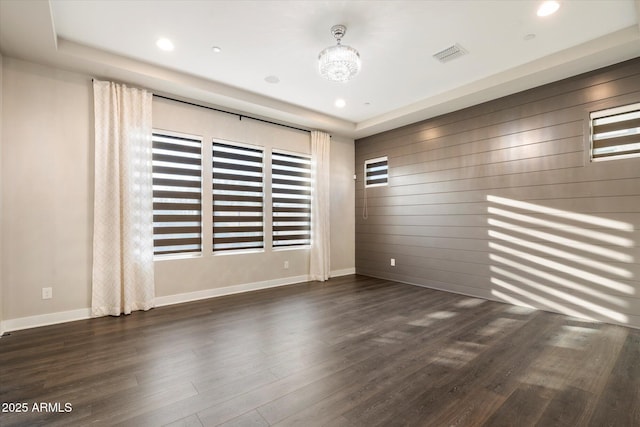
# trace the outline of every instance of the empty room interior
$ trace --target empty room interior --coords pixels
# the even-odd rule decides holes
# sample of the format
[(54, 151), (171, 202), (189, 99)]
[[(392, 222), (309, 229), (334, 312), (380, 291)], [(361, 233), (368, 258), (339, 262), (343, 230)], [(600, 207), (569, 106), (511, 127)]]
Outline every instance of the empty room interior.
[(640, 0), (217, 1), (0, 0), (0, 426), (251, 426), (640, 426)]

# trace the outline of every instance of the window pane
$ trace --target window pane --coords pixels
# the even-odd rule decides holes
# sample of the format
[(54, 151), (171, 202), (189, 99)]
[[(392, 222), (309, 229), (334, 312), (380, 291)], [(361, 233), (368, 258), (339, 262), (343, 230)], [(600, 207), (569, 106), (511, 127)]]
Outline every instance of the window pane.
[(591, 157), (593, 160), (617, 158), (635, 157), (640, 155), (640, 104), (633, 104), (631, 105), (614, 108), (591, 113)]
[(272, 198), (273, 224), (272, 233), (273, 247), (284, 247), (303, 246), (311, 244), (311, 159), (307, 156), (290, 154), (274, 151), (272, 155)]
[(262, 149), (231, 144), (214, 140), (212, 149), (213, 185), (213, 251), (264, 248), (263, 209), (264, 205), (263, 178), (263, 153)]
[(202, 172), (201, 155), (202, 140), (196, 137), (185, 135), (170, 134), (159, 131), (153, 131), (153, 212), (154, 234), (154, 255), (164, 255), (180, 253), (201, 253), (202, 248), (201, 211)]
[(378, 158), (365, 161), (364, 167), (365, 181), (365, 187), (371, 187), (378, 186), (387, 185), (388, 181), (388, 161), (386, 156)]

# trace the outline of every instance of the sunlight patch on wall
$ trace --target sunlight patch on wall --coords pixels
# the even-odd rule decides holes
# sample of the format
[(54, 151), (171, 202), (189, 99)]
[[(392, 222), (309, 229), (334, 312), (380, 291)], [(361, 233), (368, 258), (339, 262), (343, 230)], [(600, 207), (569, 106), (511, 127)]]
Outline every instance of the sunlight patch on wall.
[[(538, 270), (497, 255), (492, 254), (490, 258), (494, 261), (521, 271), (528, 273), (541, 279), (546, 282), (555, 283), (568, 289), (571, 289), (591, 295), (597, 298), (622, 307), (629, 306), (626, 302), (620, 298), (605, 293), (584, 285), (580, 283), (557, 276), (550, 273)], [(632, 294), (633, 289), (629, 288), (628, 291)], [(491, 266), (491, 270), (493, 270), (496, 266)]]
[[(493, 207), (489, 207), (487, 213), (500, 216), (531, 224), (529, 225), (555, 229), (567, 233), (575, 234), (583, 237), (585, 232), (584, 228), (569, 225), (554, 221), (547, 220), (532, 216), (513, 212), (498, 208)], [(633, 240), (593, 230), (588, 230), (588, 237), (595, 240), (598, 240), (604, 243), (626, 247), (632, 247), (634, 243)]]
[(562, 218), (567, 218), (571, 220), (610, 229), (629, 232), (635, 231), (632, 224), (606, 218), (572, 212), (516, 200), (491, 195), (487, 195), (487, 200), (489, 202), (521, 209), (535, 213), (539, 213)]
[[(599, 313), (615, 321), (625, 323), (628, 321), (628, 317), (599, 305), (577, 297), (571, 294), (537, 282), (521, 275), (510, 272), (507, 270), (492, 266), (491, 268), (492, 272), (526, 285), (535, 290), (540, 291), (545, 295), (548, 295), (556, 298), (588, 309), (593, 312)], [(492, 277), (492, 282), (502, 287), (505, 282)], [(579, 312), (570, 314), (582, 318)], [(562, 310), (567, 310), (564, 306)], [(535, 295), (532, 299), (536, 300)]]
[(629, 281), (634, 279), (633, 271), (626, 267), (634, 262), (633, 250), (635, 245), (633, 237), (625, 234), (635, 231), (633, 224), (598, 216), (578, 213), (492, 195), (488, 195), (488, 225), (490, 269), (492, 289), (491, 294), (498, 299), (512, 304), (548, 310), (588, 320), (606, 320), (627, 325), (631, 321), (625, 311), (630, 309), (628, 297), (636, 295), (636, 287)]
[(530, 304), (526, 303), (522, 300), (517, 299), (502, 292), (492, 289), (491, 294), (497, 298), (505, 302), (518, 306), (534, 310), (538, 309)]
[[(549, 233), (521, 227), (518, 227), (513, 224), (493, 219), (488, 219), (489, 226), (494, 226), (503, 229), (509, 229), (514, 232), (527, 235), (537, 239), (559, 244), (573, 249), (591, 253), (592, 254), (608, 258), (614, 261), (621, 262), (630, 262), (634, 259), (630, 255), (596, 245), (573, 239), (566, 238)], [(589, 230), (583, 230), (583, 236), (588, 238)]]
[[(629, 270), (622, 268), (616, 267), (606, 263), (586, 258), (580, 257), (575, 253), (564, 250), (557, 249), (551, 246), (532, 242), (528, 240), (517, 238), (501, 232), (490, 230), (488, 235), (493, 238), (515, 244), (521, 247), (532, 249), (546, 254), (552, 256), (575, 262), (592, 268), (601, 270), (606, 273), (617, 275), (626, 278), (631, 278), (632, 274)], [(577, 245), (574, 249), (581, 249)]]
[(531, 292), (524, 289), (520, 286), (513, 285), (503, 280), (495, 278), (490, 279), (492, 283), (500, 287), (513, 293), (517, 294), (554, 311), (560, 313), (581, 318), (585, 317), (589, 319), (596, 320), (589, 317), (582, 312), (570, 308), (562, 304), (553, 301), (545, 297), (540, 293)]
[[(631, 295), (635, 293), (635, 289), (630, 285), (573, 267), (554, 261), (544, 257), (532, 255), (531, 253), (521, 251), (502, 245), (490, 241), (489, 247), (494, 250), (505, 254), (509, 254), (519, 258), (539, 265), (542, 267), (551, 269), (591, 282), (595, 286), (603, 286), (611, 289), (617, 291)], [(489, 259), (496, 260), (496, 255), (492, 253)]]

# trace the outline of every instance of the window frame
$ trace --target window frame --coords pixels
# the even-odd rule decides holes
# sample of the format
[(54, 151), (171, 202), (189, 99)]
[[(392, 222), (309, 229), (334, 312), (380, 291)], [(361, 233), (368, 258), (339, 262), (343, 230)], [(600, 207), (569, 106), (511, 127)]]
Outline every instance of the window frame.
[[(640, 102), (637, 102), (628, 104), (589, 112), (589, 158), (591, 162), (607, 161), (640, 157), (640, 152), (623, 153), (617, 154), (615, 150), (609, 154), (599, 155), (594, 155), (594, 151), (604, 147), (594, 147), (595, 136), (600, 134), (594, 134), (594, 121), (609, 117), (619, 116), (625, 114), (637, 112), (639, 117), (640, 115)], [(619, 145), (620, 146), (630, 145), (640, 143), (640, 126), (628, 129), (637, 129), (636, 137), (637, 141)], [(637, 121), (640, 117), (631, 119)], [(616, 147), (615, 144), (609, 147)], [(634, 134), (628, 135), (633, 136)]]
[[(271, 196), (271, 250), (276, 251), (302, 249), (306, 249), (310, 248), (313, 240), (312, 231), (312, 197), (313, 187), (312, 164), (312, 157), (310, 154), (290, 151), (272, 148), (270, 163), (271, 180), (270, 184)], [(296, 179), (294, 175), (290, 175), (284, 174), (278, 173), (278, 167), (274, 168), (274, 165), (283, 166), (274, 161), (274, 155), (297, 159), (303, 159), (308, 166), (307, 170), (308, 178), (302, 179)], [(283, 221), (277, 221), (280, 213), (287, 213), (286, 206), (276, 206), (276, 203), (285, 203), (281, 199), (289, 199), (294, 200), (300, 204), (298, 199), (294, 197), (295, 193), (301, 195), (306, 200), (308, 195), (307, 211), (307, 215), (299, 215), (305, 213), (304, 208), (289, 206), (294, 210), (289, 211), (292, 219), (298, 216), (307, 218), (307, 221), (290, 221), (293, 222), (308, 222), (308, 226), (303, 228), (294, 228), (299, 226), (286, 225), (287, 220)], [(287, 241), (277, 237), (287, 235), (279, 233), (289, 231), (302, 230), (309, 238), (303, 239), (305, 243), (277, 244), (277, 242)], [(287, 189), (279, 186), (291, 185), (295, 187), (304, 187), (296, 183), (296, 181), (307, 181), (309, 186), (305, 186), (308, 190), (302, 189), (290, 188), (288, 193), (284, 192), (278, 192), (277, 188)], [(295, 227), (289, 230), (277, 229), (280, 227)], [(274, 179), (280, 180), (280, 182), (274, 182)], [(296, 191), (304, 193), (307, 192), (307, 194), (296, 193)], [(283, 181), (292, 181), (288, 184)]]
[[(369, 188), (387, 186), (389, 182), (389, 167), (388, 156), (382, 156), (377, 158), (369, 159), (364, 161), (364, 187)], [(368, 184), (368, 176), (370, 171), (367, 166), (371, 164), (379, 163), (385, 161), (385, 170), (386, 172), (385, 177), (385, 181), (380, 183)]]
[[(265, 230), (266, 226), (265, 203), (266, 196), (265, 187), (265, 171), (266, 166), (265, 147), (217, 138), (212, 138), (210, 154), (211, 174), (211, 217), (212, 221), (211, 226), (211, 249), (214, 256), (247, 253), (264, 252), (265, 248)], [(253, 216), (249, 214), (241, 215), (240, 212), (258, 212), (258, 209), (250, 209), (251, 206), (246, 206), (245, 210), (239, 210), (235, 211), (231, 209), (221, 210), (216, 210), (216, 201), (220, 201), (220, 195), (216, 196), (216, 180), (214, 163), (216, 158), (215, 151), (215, 146), (224, 146), (239, 151), (238, 156), (249, 155), (241, 153), (245, 149), (247, 153), (252, 151), (261, 153), (260, 174), (260, 186), (250, 185), (246, 185), (257, 188), (260, 188), (261, 198), (259, 202), (252, 200), (246, 202), (253, 203), (260, 203), (260, 221), (245, 221), (248, 222), (260, 222), (260, 225), (247, 225), (246, 228), (255, 228), (246, 232), (252, 233), (261, 233), (260, 246), (244, 246), (220, 248), (216, 248), (216, 216), (224, 217), (226, 215), (216, 215), (216, 213), (225, 212), (231, 213), (233, 215), (227, 215), (228, 219), (232, 217)], [(243, 233), (237, 229), (246, 225), (241, 225), (242, 221), (236, 221), (237, 225), (227, 226), (236, 230), (227, 233)], [(221, 204), (217, 206), (233, 206), (232, 204)], [(230, 180), (240, 182), (246, 181), (242, 179)], [(255, 195), (239, 197), (255, 198)], [(218, 221), (219, 223), (232, 222), (234, 221)], [(225, 242), (224, 245), (234, 244), (232, 242)], [(235, 185), (226, 182), (224, 186)], [(228, 193), (230, 199), (234, 194)], [(262, 230), (260, 231), (254, 230), (258, 227)], [(245, 180), (249, 182), (257, 182), (257, 181)], [(221, 191), (232, 191), (230, 190), (222, 189)], [(223, 232), (224, 228), (222, 230), (218, 229), (218, 232)], [(230, 203), (233, 200), (226, 200)], [(246, 165), (248, 168), (253, 166)], [(237, 176), (243, 176), (238, 173)], [(232, 237), (226, 237), (227, 240)]]
[[(203, 211), (202, 207), (203, 197), (203, 154), (204, 140), (202, 136), (154, 128), (152, 130), (152, 178), (154, 182), (152, 192), (154, 201), (153, 212), (154, 239), (153, 243), (154, 251), (154, 260), (199, 257), (203, 255)], [(170, 178), (165, 178), (157, 177), (154, 162), (163, 160), (153, 158), (155, 156), (171, 156), (167, 153), (155, 153), (156, 136), (169, 139), (184, 140), (199, 143), (199, 169), (200, 169), (199, 180), (184, 180), (186, 181), (200, 182), (199, 189), (195, 191), (188, 191), (189, 188), (198, 188), (197, 186), (182, 186), (180, 190), (174, 190), (172, 192), (197, 193), (199, 198), (190, 197), (182, 199), (181, 203), (188, 203), (183, 199), (199, 200), (198, 236), (199, 242), (195, 243), (200, 247), (196, 250), (174, 251), (169, 251), (165, 253), (160, 253), (156, 252), (156, 241), (165, 239), (157, 239), (158, 235), (163, 233), (157, 233), (156, 229), (162, 228), (183, 227), (192, 227), (195, 225), (176, 225), (181, 222), (187, 223), (196, 221), (173, 221), (169, 220), (161, 221), (156, 221), (157, 217), (163, 215), (156, 211), (162, 211), (157, 204), (171, 202), (162, 202), (155, 199), (180, 199), (173, 197), (161, 197), (160, 192), (164, 192), (165, 196), (170, 194), (172, 185), (162, 185), (154, 183), (160, 180), (170, 180)], [(198, 158), (187, 155), (185, 158)], [(155, 188), (157, 187), (163, 187), (163, 189)]]

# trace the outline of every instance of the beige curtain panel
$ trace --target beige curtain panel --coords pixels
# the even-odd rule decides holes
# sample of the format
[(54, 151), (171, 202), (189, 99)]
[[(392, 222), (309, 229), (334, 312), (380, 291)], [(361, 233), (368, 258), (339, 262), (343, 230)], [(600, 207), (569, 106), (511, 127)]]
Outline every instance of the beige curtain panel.
[(92, 287), (92, 316), (128, 314), (136, 310), (147, 310), (154, 307), (153, 226), (152, 159), (152, 94), (146, 91), (110, 82), (94, 81), (95, 147), (95, 180)]
[(318, 281), (324, 281), (329, 279), (330, 275), (330, 135), (320, 131), (311, 131), (312, 173), (312, 193), (311, 226), (312, 243), (310, 253), (310, 279)]

